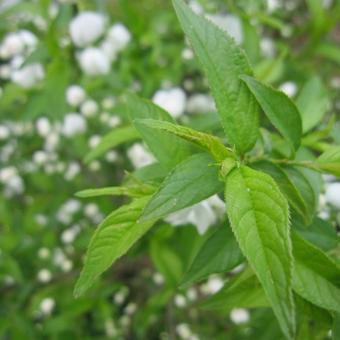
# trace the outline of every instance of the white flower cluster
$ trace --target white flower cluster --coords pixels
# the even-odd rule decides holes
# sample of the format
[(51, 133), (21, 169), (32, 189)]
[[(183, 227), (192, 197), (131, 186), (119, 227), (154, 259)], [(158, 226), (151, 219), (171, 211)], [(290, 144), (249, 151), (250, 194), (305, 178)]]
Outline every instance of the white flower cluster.
[(38, 41), (35, 35), (31, 32), (27, 30), (18, 30), (20, 31), (8, 33), (0, 44), (0, 58), (6, 62), (1, 64), (0, 69), (0, 79), (8, 79), (20, 86), (28, 89), (34, 87), (38, 82), (44, 78), (44, 69), (40, 63), (32, 63), (24, 66), (25, 58), (34, 51), (37, 45)]
[[(104, 75), (109, 73), (111, 69), (111, 65), (121, 51), (126, 48), (131, 39), (130, 33), (124, 25), (120, 23), (115, 24), (109, 28), (105, 35), (106, 27), (106, 18), (101, 14), (94, 12), (90, 12), (86, 11), (81, 13), (72, 20), (69, 27), (69, 30), (71, 38), (76, 47), (81, 48), (81, 50), (77, 52), (77, 58), (80, 66), (84, 73), (90, 76)], [(93, 45), (101, 39), (98, 46)]]
[(208, 228), (216, 223), (218, 219), (223, 217), (225, 213), (225, 203), (216, 195), (214, 195), (209, 198), (197, 204), (174, 213), (165, 218), (167, 222), (175, 226), (178, 226), (188, 224), (193, 224), (197, 229), (200, 234), (204, 234)]
[(162, 108), (169, 113), (173, 118), (177, 118), (183, 115), (185, 110), (186, 104), (186, 95), (184, 91), (180, 88), (172, 88), (160, 90), (155, 93), (153, 97), (153, 102)]
[(20, 176), (17, 168), (13, 166), (8, 166), (10, 167), (5, 167), (0, 169), (0, 183), (2, 183), (3, 184), (5, 188), (4, 192), (5, 196), (10, 197), (14, 196), (15, 195), (23, 193), (25, 188), (24, 182), (23, 180)]

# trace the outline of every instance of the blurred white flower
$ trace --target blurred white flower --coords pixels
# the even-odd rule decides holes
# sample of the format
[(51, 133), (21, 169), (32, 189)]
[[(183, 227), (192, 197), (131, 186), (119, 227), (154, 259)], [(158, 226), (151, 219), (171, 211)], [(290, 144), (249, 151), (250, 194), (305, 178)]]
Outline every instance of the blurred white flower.
[(269, 13), (271, 13), (275, 11), (281, 7), (282, 5), (281, 1), (279, 0), (267, 0), (267, 9)]
[(327, 203), (338, 209), (340, 209), (340, 182), (336, 182), (338, 183), (330, 183), (326, 185), (325, 199)]
[(52, 276), (51, 272), (47, 269), (42, 269), (38, 272), (37, 277), (38, 281), (42, 283), (46, 283), (50, 281), (52, 277)]
[(154, 273), (154, 274), (152, 278), (156, 285), (163, 285), (165, 281), (165, 280), (162, 274), (158, 272)]
[(128, 290), (124, 287), (123, 287), (114, 295), (113, 300), (115, 304), (119, 305), (123, 304), (128, 294)]
[(290, 81), (288, 81), (280, 85), (279, 89), (287, 95), (287, 96), (292, 97), (297, 93), (297, 86), (294, 82)]
[(172, 88), (170, 89), (160, 90), (155, 93), (153, 97), (153, 102), (168, 112), (172, 117), (177, 118), (183, 115), (185, 109), (186, 101), (186, 95), (184, 91), (180, 88)]
[(86, 122), (83, 116), (77, 113), (67, 113), (69, 114), (65, 115), (64, 120), (62, 127), (62, 132), (65, 136), (70, 137), (71, 137), (75, 135), (80, 134), (85, 132), (87, 127)]
[(45, 117), (40, 117), (36, 122), (36, 128), (39, 136), (44, 137), (48, 136), (48, 135), (51, 131), (51, 125), (49, 119)]
[(114, 47), (117, 51), (121, 51), (122, 50), (127, 46), (131, 39), (131, 35), (127, 28), (122, 24), (121, 23), (117, 23), (110, 27), (107, 34), (107, 39), (112, 43)]
[(176, 306), (180, 308), (184, 308), (187, 304), (186, 299), (183, 295), (179, 294), (176, 294), (174, 298), (174, 302)]
[(190, 339), (191, 335), (192, 337), (192, 332), (188, 325), (189, 324), (183, 323), (176, 325), (176, 331), (178, 334), (180, 338), (185, 339)]
[(46, 163), (49, 159), (48, 155), (45, 151), (41, 150), (37, 150), (39, 151), (34, 152), (33, 157), (33, 162), (37, 164), (38, 165), (42, 165)]
[(195, 301), (196, 300), (198, 296), (197, 292), (195, 288), (192, 287), (188, 289), (186, 293), (187, 298), (191, 301)]
[(94, 12), (90, 12), (86, 11), (79, 14), (71, 21), (69, 28), (71, 38), (75, 45), (79, 47), (83, 47), (87, 46), (92, 43), (96, 40), (101, 37), (104, 32), (105, 28), (105, 18), (101, 14)]
[(27, 89), (31, 88), (44, 78), (44, 70), (41, 64), (37, 63), (33, 63), (13, 71), (11, 75), (11, 80), (18, 85), (22, 87)]
[(85, 49), (79, 53), (78, 58), (82, 71), (86, 74), (90, 76), (103, 75), (108, 74), (110, 71), (111, 64), (110, 60), (106, 54), (99, 48), (90, 47)]
[(11, 67), (9, 65), (5, 64), (4, 64), (0, 66), (0, 78), (3, 79), (9, 79), (11, 76)]
[(185, 60), (192, 60), (194, 57), (194, 53), (192, 49), (187, 47), (183, 49), (182, 54), (182, 58)]
[(77, 229), (73, 228), (69, 228), (69, 229), (64, 230), (61, 235), (61, 240), (64, 244), (68, 244), (73, 243), (77, 235)]
[(204, 12), (203, 7), (195, 0), (190, 0), (189, 3), (189, 5), (193, 12), (194, 12), (199, 15), (202, 15)]
[(139, 143), (134, 143), (127, 151), (127, 155), (134, 167), (138, 169), (139, 168), (143, 167), (150, 164), (154, 162), (154, 157)]
[(203, 294), (214, 294), (216, 293), (223, 287), (224, 283), (222, 279), (218, 276), (215, 275), (211, 276), (210, 276), (207, 282), (201, 286), (201, 290)]
[(25, 46), (30, 51), (36, 47), (38, 43), (38, 39), (37, 38), (31, 31), (25, 30), (21, 30), (17, 32), (19, 33), (18, 34)]
[(68, 272), (72, 270), (73, 266), (73, 262), (71, 260), (67, 259), (66, 259), (61, 263), (60, 267), (63, 272)]
[(224, 214), (225, 208), (224, 202), (216, 195), (215, 195), (199, 203), (187, 208), (181, 210), (170, 215), (165, 218), (165, 221), (175, 226), (178, 226), (186, 224), (193, 224), (197, 229), (200, 234), (204, 234), (208, 228), (216, 223), (218, 218), (220, 218)]
[(230, 314), (230, 319), (236, 324), (240, 324), (248, 322), (250, 318), (249, 312), (245, 309), (241, 308), (236, 308), (232, 310)]
[(101, 136), (97, 135), (92, 135), (94, 136), (91, 136), (88, 142), (88, 144), (90, 148), (94, 148), (99, 144), (101, 140)]
[(3, 42), (1, 46), (1, 53), (5, 58), (9, 58), (21, 53), (22, 53), (25, 47), (24, 43), (19, 34), (18, 34), (14, 32), (6, 35)]
[(115, 105), (115, 101), (114, 97), (108, 96), (110, 97), (105, 97), (102, 101), (101, 103), (102, 107), (104, 110), (108, 110), (112, 109)]
[(107, 152), (105, 156), (106, 161), (111, 163), (115, 163), (113, 162), (117, 161), (118, 157), (118, 153), (116, 151), (112, 150), (108, 152)]
[(243, 40), (243, 36), (242, 25), (240, 20), (237, 16), (230, 14), (215, 14), (213, 15), (207, 15), (208, 20), (209, 19), (216, 25), (230, 36), (235, 39), (236, 43), (241, 44)]
[(98, 111), (98, 104), (93, 100), (86, 100), (81, 106), (80, 110), (82, 114), (86, 117), (93, 117)]
[(41, 259), (46, 259), (50, 257), (50, 250), (48, 248), (44, 247), (43, 247), (39, 249), (38, 252), (38, 257)]
[(86, 95), (85, 91), (81, 86), (77, 85), (72, 85), (68, 87), (66, 91), (66, 99), (69, 105), (74, 106), (72, 107), (77, 107), (81, 104), (82, 104), (86, 97)]
[(55, 307), (55, 300), (52, 298), (48, 297), (43, 299), (40, 304), (40, 311), (45, 315), (50, 315)]
[(91, 164), (90, 162), (88, 166), (90, 170), (95, 172), (96, 171), (100, 170), (101, 166), (100, 162), (95, 160), (96, 161), (92, 161)]
[(8, 127), (4, 125), (0, 125), (0, 140), (4, 140), (8, 138), (10, 135), (10, 131)]
[(73, 180), (75, 176), (77, 176), (80, 172), (81, 169), (79, 163), (78, 163), (74, 161), (72, 162), (70, 162), (67, 167), (64, 174), (64, 178), (68, 181), (69, 181)]
[(137, 309), (137, 305), (135, 303), (131, 302), (125, 307), (124, 311), (127, 315), (131, 315), (134, 314)]
[(275, 56), (276, 52), (275, 45), (274, 41), (270, 38), (265, 37), (260, 40), (260, 45), (261, 51), (263, 56), (267, 58), (272, 58)]
[(191, 96), (188, 99), (186, 106), (186, 111), (189, 113), (207, 113), (216, 111), (216, 109), (214, 101), (211, 96), (203, 94), (195, 94)]
[(8, 196), (12, 196), (17, 194), (21, 194), (24, 190), (24, 183), (21, 177), (19, 176), (17, 168), (11, 166), (9, 167), (5, 167), (0, 170), (0, 182), (2, 182), (5, 186), (5, 194)]
[(109, 127), (112, 128), (116, 127), (121, 124), (121, 118), (117, 116), (111, 116), (108, 120), (107, 122)]

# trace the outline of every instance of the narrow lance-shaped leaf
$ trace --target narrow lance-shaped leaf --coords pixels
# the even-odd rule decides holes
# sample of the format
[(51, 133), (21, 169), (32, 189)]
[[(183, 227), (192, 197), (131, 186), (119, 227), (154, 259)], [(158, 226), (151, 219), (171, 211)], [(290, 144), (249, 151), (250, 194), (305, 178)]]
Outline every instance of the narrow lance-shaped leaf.
[(287, 338), (293, 338), (295, 331), (295, 318), (291, 279), (292, 271), (292, 253), (289, 232), (289, 217), (288, 204), (285, 198), (280, 192), (276, 183), (270, 176), (261, 172), (242, 166), (231, 171), (226, 180), (226, 202), (228, 215), (234, 233), (242, 251), (257, 275), (283, 331)]
[(127, 126), (123, 127), (116, 128), (104, 136), (96, 147), (87, 154), (84, 160), (87, 163), (99, 157), (105, 153), (109, 150), (121, 144), (135, 140), (141, 137), (140, 136), (136, 129), (132, 126)]
[(157, 218), (161, 218), (177, 211), (195, 204), (209, 197), (223, 189), (223, 185), (218, 179), (218, 171), (217, 167), (212, 165), (215, 161), (207, 154), (197, 154), (190, 157), (175, 167), (173, 171), (169, 174), (162, 184), (159, 189), (152, 197), (150, 201), (146, 206), (141, 217), (141, 221)]
[(197, 15), (181, 0), (173, 0), (174, 6), (181, 25), (185, 33), (188, 37), (199, 61), (206, 75), (213, 94), (223, 127), (231, 145), (235, 146), (236, 150), (241, 154), (251, 149), (254, 145), (258, 136), (259, 131), (258, 126), (258, 114), (259, 108), (256, 101), (246, 86), (239, 78), (240, 75), (245, 74), (252, 75), (252, 70), (244, 53), (228, 35), (208, 20), (203, 17)]
[(216, 137), (212, 135), (205, 133), (197, 131), (188, 127), (178, 125), (170, 123), (165, 121), (161, 121), (149, 119), (144, 119), (142, 120), (137, 120), (136, 124), (143, 124), (151, 128), (161, 130), (177, 136), (195, 144), (202, 148), (211, 153), (214, 158), (218, 161), (221, 161), (228, 157), (231, 157), (233, 154), (231, 150), (225, 147), (221, 141)]
[(181, 282), (181, 287), (186, 287), (195, 282), (201, 281), (210, 275), (229, 271), (241, 263), (244, 259), (243, 255), (229, 226), (222, 226), (217, 228), (215, 232), (211, 235), (201, 247)]
[(90, 242), (87, 253), (84, 266), (76, 285), (74, 292), (75, 296), (79, 296), (85, 292), (103, 272), (109, 268), (114, 262), (117, 259), (126, 253), (136, 241), (142, 237), (151, 227), (155, 221), (149, 221), (145, 223), (139, 223), (137, 222), (142, 210), (150, 197), (146, 197), (133, 201), (131, 204), (123, 206), (110, 214), (97, 228)]
[(130, 119), (151, 151), (155, 156), (163, 167), (167, 169), (171, 169), (191, 154), (190, 144), (176, 136), (168, 134), (164, 134), (162, 131), (158, 131), (149, 127), (148, 126), (136, 123), (136, 120), (141, 119), (152, 119), (171, 122), (174, 122), (173, 118), (164, 110), (150, 101), (140, 98), (133, 94), (130, 93), (125, 95), (125, 108), (127, 109)]
[(247, 85), (253, 94), (271, 123), (275, 126), (280, 133), (290, 144), (293, 150), (297, 150), (300, 146), (302, 131), (302, 124), (300, 114), (296, 106), (287, 95), (280, 91), (278, 91), (264, 84), (249, 76), (244, 75), (240, 77)]
[(292, 233), (293, 251), (295, 262), (293, 274), (293, 287), (294, 291), (307, 300), (320, 307), (338, 312), (340, 312), (340, 268), (335, 262), (319, 249), (314, 246), (294, 232)]

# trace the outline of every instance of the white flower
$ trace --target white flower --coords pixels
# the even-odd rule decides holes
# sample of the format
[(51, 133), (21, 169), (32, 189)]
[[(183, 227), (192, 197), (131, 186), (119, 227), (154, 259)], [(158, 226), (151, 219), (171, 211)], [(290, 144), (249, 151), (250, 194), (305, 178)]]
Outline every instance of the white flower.
[(25, 46), (30, 51), (31, 51), (36, 47), (38, 43), (38, 39), (37, 38), (31, 31), (25, 30), (20, 30), (18, 33), (18, 34)]
[(11, 67), (9, 65), (5, 64), (4, 64), (0, 66), (0, 78), (3, 79), (9, 79), (11, 76)]
[(41, 269), (38, 273), (37, 277), (39, 282), (44, 283), (46, 283), (50, 281), (52, 277), (52, 276), (51, 272), (47, 269)]
[(16, 168), (12, 166), (9, 167), (6, 167), (1, 169), (0, 172), (0, 181), (4, 183), (5, 183), (11, 179), (12, 178), (18, 175), (16, 174), (18, 173)]
[(45, 298), (41, 301), (40, 306), (40, 311), (45, 315), (50, 315), (52, 312), (55, 306), (55, 300), (52, 298)]
[(45, 164), (48, 160), (49, 159), (48, 155), (45, 151), (39, 150), (35, 152), (34, 151), (33, 158), (33, 162), (37, 164), (37, 165), (41, 165)]
[(287, 95), (287, 96), (292, 97), (296, 94), (297, 90), (297, 87), (295, 83), (291, 81), (288, 81), (280, 85), (279, 89)]
[(93, 12), (82, 12), (76, 17), (71, 21), (69, 29), (72, 40), (76, 46), (80, 47), (84, 47), (90, 44), (99, 38), (103, 34), (105, 27), (105, 18), (100, 14)]
[(10, 131), (8, 127), (4, 125), (0, 125), (0, 140), (4, 140), (8, 138), (10, 135)]
[(128, 149), (127, 154), (128, 157), (135, 168), (140, 168), (150, 164), (154, 162), (154, 157), (148, 152), (145, 149), (141, 144), (137, 143), (136, 143)]
[(32, 88), (36, 83), (44, 78), (44, 71), (42, 65), (38, 63), (33, 63), (14, 71), (11, 75), (11, 80), (18, 85), (24, 88)]
[(186, 298), (182, 295), (180, 294), (176, 294), (174, 300), (176, 306), (180, 308), (182, 308), (186, 306), (187, 302), (186, 303)]
[(188, 339), (190, 338), (192, 334), (191, 330), (188, 325), (188, 324), (183, 323), (176, 325), (176, 330), (181, 339)]
[(188, 48), (185, 48), (182, 52), (182, 58), (185, 60), (192, 60), (194, 57), (194, 53), (192, 49), (187, 47)]
[(85, 100), (86, 96), (86, 94), (83, 88), (77, 85), (72, 85), (68, 87), (66, 91), (66, 99), (69, 105), (74, 106), (72, 107), (77, 107)]
[(86, 117), (92, 117), (96, 114), (98, 110), (98, 106), (96, 102), (93, 100), (86, 100), (81, 106), (80, 110), (82, 114)]
[(99, 144), (101, 140), (101, 136), (97, 135), (92, 135), (94, 136), (91, 136), (88, 142), (88, 144), (90, 148), (94, 148)]
[(113, 108), (115, 104), (115, 100), (114, 98), (110, 96), (111, 97), (106, 97), (102, 100), (101, 104), (103, 109), (105, 110), (109, 110)]
[(48, 248), (44, 247), (43, 247), (39, 249), (38, 252), (38, 257), (41, 259), (45, 259), (49, 258), (50, 254), (50, 250)]
[(83, 116), (77, 113), (69, 113), (64, 117), (64, 121), (62, 127), (62, 132), (65, 136), (70, 137), (71, 137), (78, 134), (84, 133), (86, 130), (86, 122)]
[(240, 324), (248, 322), (250, 318), (249, 312), (245, 309), (241, 308), (236, 308), (232, 310), (230, 314), (230, 319), (236, 324)]
[(25, 46), (19, 34), (15, 33), (9, 33), (5, 38), (2, 44), (2, 54), (8, 58), (21, 53), (23, 52)]
[(111, 127), (112, 128), (117, 126), (121, 124), (121, 118), (117, 116), (111, 116), (108, 120), (107, 122), (109, 127)]
[(135, 303), (131, 302), (125, 307), (124, 311), (127, 315), (131, 315), (134, 314), (137, 309), (137, 305)]
[(77, 231), (75, 229), (71, 228), (64, 230), (63, 233), (61, 235), (61, 240), (64, 244), (68, 244), (73, 243), (73, 242), (77, 235)]
[(187, 102), (186, 107), (187, 112), (192, 113), (207, 113), (216, 111), (216, 109), (214, 101), (210, 96), (203, 94), (195, 94), (191, 96), (190, 96)]
[(224, 15), (220, 14), (215, 14), (217, 15), (207, 15), (207, 18), (211, 20), (211, 21), (221, 29), (225, 31), (230, 36), (235, 39), (236, 43), (241, 44), (243, 40), (243, 36), (242, 25), (240, 20), (237, 16), (229, 14)]
[(274, 57), (276, 52), (275, 49), (275, 45), (272, 39), (266, 37), (261, 39), (260, 44), (261, 51), (264, 57), (271, 58), (273, 58)]
[(61, 264), (60, 266), (63, 272), (69, 272), (73, 267), (73, 262), (68, 259), (65, 259)]
[(177, 118), (183, 114), (185, 109), (186, 101), (186, 96), (184, 91), (180, 88), (171, 88), (173, 89), (160, 90), (155, 93), (153, 97), (153, 102), (168, 112), (175, 118)]
[(108, 152), (107, 152), (105, 156), (106, 161), (111, 163), (115, 163), (113, 162), (117, 161), (118, 157), (118, 153), (116, 151), (112, 150)]
[(85, 49), (80, 53), (78, 57), (80, 66), (84, 73), (90, 76), (102, 75), (107, 74), (110, 72), (111, 63), (109, 57), (99, 48), (90, 47)]
[(39, 136), (43, 137), (47, 137), (51, 131), (51, 125), (48, 118), (44, 117), (42, 117), (38, 119), (36, 123), (36, 128)]
[(121, 23), (117, 23), (111, 27), (110, 28), (107, 35), (107, 39), (111, 42), (116, 50), (119, 51), (125, 48), (130, 41), (131, 39), (131, 35), (127, 28), (122, 24)]
[(340, 209), (340, 182), (336, 182), (338, 183), (333, 183), (327, 184), (326, 188), (325, 197), (326, 202), (330, 204), (335, 207), (335, 208)]
[(269, 13), (271, 13), (275, 11), (281, 7), (281, 1), (279, 0), (267, 0), (267, 8)]
[(163, 285), (165, 281), (165, 280), (162, 274), (158, 272), (154, 273), (154, 274), (152, 278), (156, 285)]

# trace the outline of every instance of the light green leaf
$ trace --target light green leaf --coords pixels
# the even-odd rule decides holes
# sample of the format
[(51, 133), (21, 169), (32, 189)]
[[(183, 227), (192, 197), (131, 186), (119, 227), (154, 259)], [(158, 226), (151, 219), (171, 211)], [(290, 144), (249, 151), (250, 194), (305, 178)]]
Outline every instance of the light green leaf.
[(260, 161), (252, 164), (253, 168), (264, 171), (268, 174), (275, 180), (279, 187), (282, 193), (284, 194), (292, 208), (299, 214), (302, 216), (307, 224), (311, 222), (311, 217), (308, 213), (308, 210), (305, 202), (302, 196), (294, 184), (290, 179), (287, 174), (282, 168), (275, 164), (271, 162), (267, 161)]
[(229, 226), (228, 227), (222, 226), (216, 229), (214, 233), (210, 236), (202, 246), (183, 278), (181, 282), (181, 287), (185, 288), (195, 282), (201, 281), (209, 276), (209, 275), (218, 273), (227, 272), (234, 268), (242, 262), (244, 258), (242, 253)]
[(159, 189), (152, 197), (150, 201), (146, 206), (142, 213), (141, 220), (144, 221), (156, 218), (161, 218), (177, 211), (195, 204), (209, 197), (218, 192), (223, 188), (222, 184), (218, 179), (218, 171), (217, 167), (212, 165), (214, 161), (208, 154), (195, 154), (176, 166), (163, 182)]
[(84, 266), (75, 287), (74, 295), (78, 297), (84, 293), (104, 271), (108, 269), (114, 262), (117, 259), (126, 253), (137, 240), (139, 239), (150, 229), (155, 220), (144, 223), (137, 222), (142, 210), (149, 199), (149, 197), (134, 200), (131, 204), (123, 206), (110, 214), (97, 228), (90, 242), (87, 253)]
[(293, 290), (308, 301), (322, 308), (340, 312), (340, 270), (338, 265), (334, 262), (327, 255), (294, 232), (292, 233), (293, 251), (295, 262), (293, 274)]
[(126, 126), (124, 127), (119, 127), (114, 129), (103, 137), (97, 146), (88, 153), (84, 159), (85, 163), (88, 163), (104, 154), (109, 150), (123, 143), (132, 141), (141, 137), (134, 127), (130, 126)]
[(209, 310), (227, 311), (227, 312), (234, 308), (247, 308), (268, 307), (269, 305), (266, 295), (255, 275), (251, 270), (247, 270), (240, 275), (225, 285), (221, 290), (204, 302), (203, 301), (202, 307)]
[(297, 150), (300, 146), (302, 131), (302, 124), (300, 114), (297, 108), (287, 95), (280, 91), (275, 90), (271, 87), (264, 84), (251, 77), (245, 75), (240, 77), (247, 85), (250, 90), (253, 94), (271, 123), (273, 124), (280, 133), (291, 145), (292, 149)]
[(164, 110), (150, 101), (142, 99), (135, 95), (130, 93), (125, 96), (125, 108), (127, 109), (130, 119), (151, 151), (162, 165), (167, 169), (171, 169), (191, 154), (191, 150), (190, 145), (179, 137), (162, 132), (138, 123), (138, 119), (152, 119), (171, 122), (174, 122), (173, 118)]
[(338, 177), (340, 177), (340, 146), (335, 146), (330, 148), (330, 149), (326, 151), (318, 158), (314, 164), (318, 169), (332, 174)]
[(152, 194), (154, 192), (154, 188), (148, 185), (142, 184), (140, 186), (128, 187), (119, 186), (121, 187), (107, 187), (95, 189), (87, 189), (78, 192), (74, 195), (80, 198), (86, 198), (102, 196), (123, 196), (138, 197)]
[(283, 331), (287, 338), (293, 338), (295, 330), (295, 320), (294, 305), (291, 286), (292, 263), (291, 244), (289, 234), (289, 215), (288, 204), (274, 180), (267, 174), (243, 166), (230, 172), (226, 180), (226, 202), (228, 215), (233, 230), (240, 247), (259, 279)]
[(224, 146), (220, 139), (212, 135), (194, 130), (188, 127), (183, 126), (170, 123), (165, 121), (161, 121), (149, 119), (144, 119), (142, 120), (136, 120), (137, 124), (143, 124), (151, 128), (161, 130), (177, 136), (195, 144), (202, 148), (211, 153), (214, 158), (218, 161), (221, 161), (228, 157), (230, 157), (233, 155), (232, 151)]
[(206, 19), (193, 13), (191, 9), (181, 0), (173, 0), (174, 6), (181, 25), (185, 33), (188, 37), (199, 61), (207, 76), (225, 132), (231, 145), (235, 146), (236, 150), (241, 154), (251, 149), (254, 145), (258, 136), (258, 114), (259, 108), (257, 103), (246, 86), (239, 78), (240, 75), (245, 74), (252, 75), (252, 70), (244, 53), (228, 35)]
[(302, 117), (303, 131), (304, 133), (315, 127), (322, 119), (324, 115), (330, 107), (330, 100), (327, 93), (327, 90), (319, 77), (315, 76), (309, 79), (302, 89), (296, 101), (297, 107), (298, 107)]

